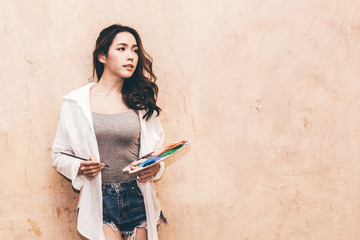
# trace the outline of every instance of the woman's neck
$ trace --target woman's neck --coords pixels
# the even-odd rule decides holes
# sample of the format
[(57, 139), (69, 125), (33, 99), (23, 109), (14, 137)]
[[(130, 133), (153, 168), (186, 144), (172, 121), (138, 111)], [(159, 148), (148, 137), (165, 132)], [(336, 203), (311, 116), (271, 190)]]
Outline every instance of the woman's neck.
[(107, 96), (115, 94), (121, 94), (122, 86), (123, 88), (124, 79), (117, 76), (115, 76), (108, 74), (104, 71), (104, 72), (99, 81), (97, 85), (97, 89), (103, 92)]

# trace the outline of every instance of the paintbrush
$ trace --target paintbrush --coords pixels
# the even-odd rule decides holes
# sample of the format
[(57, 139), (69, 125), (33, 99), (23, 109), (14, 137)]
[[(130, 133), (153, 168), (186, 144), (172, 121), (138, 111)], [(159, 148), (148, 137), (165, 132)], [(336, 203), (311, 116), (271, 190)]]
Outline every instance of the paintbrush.
[[(72, 157), (86, 161), (90, 161), (91, 160), (87, 159), (75, 156), (64, 152), (59, 152), (62, 154)], [(99, 164), (106, 166), (104, 167), (109, 167), (109, 166), (103, 163), (101, 163)]]

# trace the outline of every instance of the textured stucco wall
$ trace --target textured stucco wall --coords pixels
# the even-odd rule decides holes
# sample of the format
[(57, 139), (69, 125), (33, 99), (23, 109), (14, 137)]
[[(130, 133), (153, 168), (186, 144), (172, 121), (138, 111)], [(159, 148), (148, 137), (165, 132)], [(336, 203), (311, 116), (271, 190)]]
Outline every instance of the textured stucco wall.
[(75, 210), (78, 197), (69, 183), (50, 166), (50, 148), (55, 132), (63, 94), (84, 84), (91, 75), (91, 52), (99, 30), (112, 23), (123, 23), (136, 27), (142, 36), (145, 47), (153, 57), (160, 90), (159, 102), (163, 110), (161, 117), (167, 136), (167, 143), (187, 136), (192, 140), (191, 145), (168, 162), (163, 179), (157, 183), (158, 195), (170, 224), (159, 226), (160, 239), (180, 240), (187, 239), (232, 239), (263, 240), (276, 239), (351, 240), (360, 239), (360, 163), (359, 159), (360, 127), (359, 103), (360, 89), (359, 73), (360, 39), (360, 2), (355, 0), (253, 1), (186, 0), (180, 1), (87, 1), (50, 1), (0, 0), (0, 80), (0, 154), (2, 170), (0, 181), (0, 239), (78, 239)]

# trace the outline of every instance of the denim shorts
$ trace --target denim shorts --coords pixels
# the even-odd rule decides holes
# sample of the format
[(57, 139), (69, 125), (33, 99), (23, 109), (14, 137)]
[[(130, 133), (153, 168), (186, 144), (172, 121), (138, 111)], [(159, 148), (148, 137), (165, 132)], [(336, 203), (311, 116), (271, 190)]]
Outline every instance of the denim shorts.
[(107, 224), (114, 230), (116, 230), (111, 226), (115, 225), (121, 232), (121, 236), (130, 235), (134, 234), (134, 228), (141, 226), (145, 226), (146, 220), (146, 215), (143, 197), (139, 188), (138, 187), (136, 179), (134, 179), (127, 182), (117, 183), (102, 183), (103, 207), (103, 222)]

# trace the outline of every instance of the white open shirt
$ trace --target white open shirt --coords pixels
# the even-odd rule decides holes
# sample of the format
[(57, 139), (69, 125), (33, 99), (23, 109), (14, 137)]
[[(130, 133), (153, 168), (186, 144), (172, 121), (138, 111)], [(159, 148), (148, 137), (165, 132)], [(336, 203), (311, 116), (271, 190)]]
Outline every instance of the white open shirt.
[[(90, 83), (80, 88), (75, 90), (64, 96), (64, 102), (61, 111), (59, 123), (55, 139), (52, 146), (52, 164), (57, 170), (60, 173), (71, 180), (74, 188), (81, 191), (78, 204), (78, 217), (77, 228), (80, 234), (91, 240), (105, 240), (103, 228), (101, 177), (101, 173), (91, 180), (82, 175), (77, 175), (81, 160), (59, 153), (64, 152), (88, 159), (92, 153), (99, 162), (100, 160), (98, 147), (93, 125), (89, 97), (89, 90), (97, 83)], [(160, 122), (159, 118), (154, 116), (147, 121), (142, 118), (147, 111), (139, 110), (139, 116), (141, 128), (140, 147), (139, 156), (142, 156), (162, 146), (164, 141), (164, 132)], [(148, 240), (157, 240), (157, 223), (159, 219), (161, 208), (157, 198), (154, 183), (151, 181), (144, 183), (137, 183), (143, 195), (145, 204), (147, 223)], [(165, 163), (161, 162), (159, 171), (153, 180), (159, 179), (163, 173)]]

